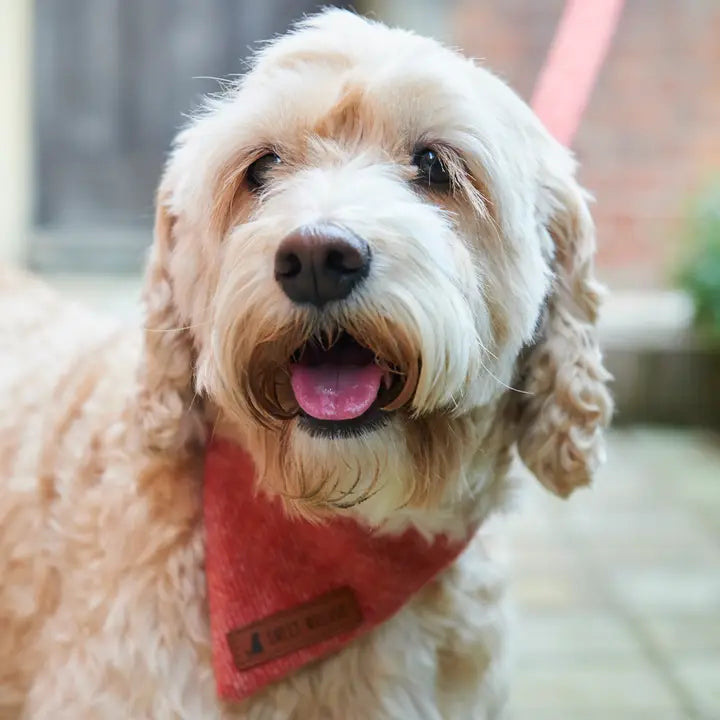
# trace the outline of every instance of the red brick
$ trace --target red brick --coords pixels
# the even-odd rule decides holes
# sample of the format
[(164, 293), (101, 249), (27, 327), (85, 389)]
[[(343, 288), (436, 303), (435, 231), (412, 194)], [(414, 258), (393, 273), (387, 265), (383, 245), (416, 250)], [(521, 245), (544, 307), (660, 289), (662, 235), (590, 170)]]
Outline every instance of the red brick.
[[(582, 164), (580, 179), (598, 199), (593, 209), (599, 233), (599, 266), (601, 274), (615, 286), (662, 286), (671, 283), (687, 240), (683, 219), (692, 197), (720, 171), (720, 1), (710, 0), (627, 0), (610, 54), (600, 76), (574, 147)], [(507, 0), (501, 3), (488, 0), (457, 0), (454, 15), (455, 40), (468, 54), (480, 57), (528, 99), (561, 11), (564, 0)]]

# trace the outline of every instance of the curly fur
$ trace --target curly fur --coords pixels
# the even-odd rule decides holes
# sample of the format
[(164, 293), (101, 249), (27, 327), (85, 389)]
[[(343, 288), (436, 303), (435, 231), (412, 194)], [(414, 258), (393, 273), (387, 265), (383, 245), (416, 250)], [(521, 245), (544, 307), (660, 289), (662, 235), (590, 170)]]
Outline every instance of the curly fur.
[[(574, 163), (521, 101), (494, 76), (437, 43), (336, 10), (310, 18), (258, 53), (250, 72), (200, 113), (178, 137), (158, 192), (155, 234), (144, 290), (146, 321), (142, 333), (116, 329), (78, 308), (65, 306), (38, 282), (8, 272), (0, 276), (3, 417), (0, 421), (0, 717), (25, 718), (403, 718), (499, 718), (506, 697), (502, 577), (485, 552), (485, 520), (504, 502), (513, 447), (542, 483), (561, 496), (588, 482), (602, 455), (602, 431), (612, 411), (594, 328), (601, 293), (593, 277), (594, 232), (583, 193), (574, 179)], [(388, 534), (412, 525), (428, 536), (441, 532), (462, 535), (471, 524), (482, 524), (481, 532), (460, 559), (383, 626), (336, 655), (268, 688), (242, 705), (219, 702), (214, 692), (203, 568), (201, 489), (203, 447), (209, 431), (227, 435), (247, 448), (256, 463), (258, 484), (283, 498), (288, 510), (319, 522), (326, 513), (345, 513)], [(356, 438), (312, 438), (297, 426), (297, 407), (286, 378), (287, 357), (308, 337), (333, 335), (340, 328), (352, 333), (403, 378), (387, 426)], [(272, 278), (272, 258), (280, 240), (294, 228), (320, 219), (343, 223), (373, 245), (373, 269), (360, 291), (320, 312), (291, 305)], [(435, 146), (452, 176), (447, 193), (425, 188), (415, 180), (410, 157), (418, 144)], [(270, 148), (284, 159), (263, 194), (253, 193), (246, 181), (247, 166)]]

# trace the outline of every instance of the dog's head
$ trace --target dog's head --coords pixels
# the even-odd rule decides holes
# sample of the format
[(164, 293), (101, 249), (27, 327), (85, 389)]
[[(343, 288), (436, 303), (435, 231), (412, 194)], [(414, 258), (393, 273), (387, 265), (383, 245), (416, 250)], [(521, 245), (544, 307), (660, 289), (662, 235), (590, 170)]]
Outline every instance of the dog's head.
[(574, 179), (574, 163), (518, 97), (493, 75), (435, 42), (337, 10), (307, 20), (259, 53), (249, 73), (219, 97), (180, 134), (159, 191), (155, 241), (146, 289), (148, 331), (142, 374), (145, 424), (150, 442), (166, 448), (179, 440), (196, 395), (253, 455), (261, 484), (292, 499), (296, 509), (361, 507), (374, 522), (399, 507), (438, 506), (486, 481), (509, 445), (516, 442), (523, 460), (543, 483), (562, 495), (587, 482), (597, 461), (610, 405), (594, 329), (599, 296), (592, 274), (594, 234), (584, 195)]

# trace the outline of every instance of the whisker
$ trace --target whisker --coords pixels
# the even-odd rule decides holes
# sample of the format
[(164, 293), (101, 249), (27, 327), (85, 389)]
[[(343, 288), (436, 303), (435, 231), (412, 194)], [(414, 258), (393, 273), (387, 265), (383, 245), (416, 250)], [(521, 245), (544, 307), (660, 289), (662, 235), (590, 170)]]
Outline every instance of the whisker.
[(141, 330), (152, 333), (159, 333), (180, 332), (190, 330), (208, 325), (212, 320), (206, 320), (198, 323), (168, 328), (153, 328), (145, 326)]
[(219, 423), (220, 418), (219, 414), (218, 414), (215, 419), (211, 430), (210, 435), (208, 442), (208, 444), (212, 442), (214, 440), (216, 431)]
[(339, 481), (339, 476), (330, 492), (328, 492), (326, 502), (337, 505), (341, 500), (352, 495), (357, 487), (361, 479), (361, 471), (358, 469), (355, 480), (351, 487), (346, 491), (340, 494), (339, 498), (333, 499), (332, 495), (337, 488)]
[(339, 509), (349, 509), (355, 507), (368, 501), (377, 494), (384, 489), (385, 485), (383, 484), (371, 493), (366, 493), (360, 496), (358, 499), (348, 503), (338, 504), (340, 503), (335, 504), (334, 506)]
[[(514, 387), (504, 382), (493, 373), (485, 364), (482, 358), (482, 353), (479, 360), (481, 366), (485, 372), (502, 387), (506, 389), (520, 394), (533, 395), (534, 393), (517, 388)], [(491, 355), (492, 355), (483, 344), (480, 340), (478, 340), (481, 350)]]

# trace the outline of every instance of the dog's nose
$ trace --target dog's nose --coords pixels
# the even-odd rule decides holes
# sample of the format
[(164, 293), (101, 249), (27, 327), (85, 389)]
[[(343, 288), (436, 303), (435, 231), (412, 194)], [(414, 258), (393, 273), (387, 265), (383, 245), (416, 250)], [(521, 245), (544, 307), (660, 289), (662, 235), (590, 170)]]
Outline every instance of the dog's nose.
[(296, 303), (312, 304), (319, 307), (330, 301), (344, 299), (367, 276), (370, 264), (370, 253), (368, 243), (346, 228), (338, 225), (323, 224), (300, 227), (283, 239), (275, 255), (275, 277), (288, 297)]

